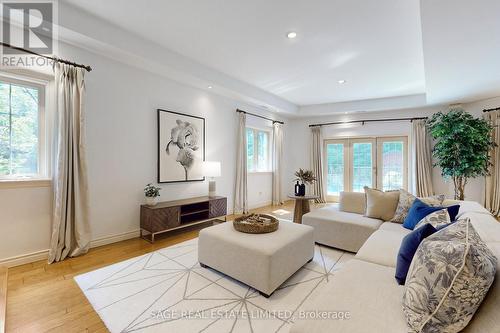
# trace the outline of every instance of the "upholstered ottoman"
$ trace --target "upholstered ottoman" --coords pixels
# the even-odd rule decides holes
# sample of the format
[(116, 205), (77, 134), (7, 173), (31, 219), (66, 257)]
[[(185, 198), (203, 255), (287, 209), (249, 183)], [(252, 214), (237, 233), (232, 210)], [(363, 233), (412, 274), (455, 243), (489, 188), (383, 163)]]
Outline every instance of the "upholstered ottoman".
[(199, 234), (198, 247), (198, 260), (203, 267), (210, 267), (250, 286), (261, 292), (264, 296), (268, 297), (286, 280), (305, 264), (313, 259), (314, 249), (313, 227), (287, 222), (281, 222), (277, 231), (265, 234), (246, 234), (235, 230), (232, 222), (226, 222), (201, 230)]

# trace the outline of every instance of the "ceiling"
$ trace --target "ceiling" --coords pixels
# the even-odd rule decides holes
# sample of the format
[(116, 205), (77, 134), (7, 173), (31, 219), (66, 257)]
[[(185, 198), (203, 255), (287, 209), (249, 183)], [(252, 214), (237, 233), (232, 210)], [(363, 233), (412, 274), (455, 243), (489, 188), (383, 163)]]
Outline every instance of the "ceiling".
[[(217, 0), (205, 1), (193, 0), (171, 1), (160, 0), (140, 1), (106, 0), (66, 0), (74, 5), (127, 30), (217, 70), (279, 96), (298, 105), (315, 104), (416, 94), (425, 92), (425, 86), (419, 8), (419, 0), (388, 0), (366, 1), (338, 0), (296, 1), (284, 0)], [(288, 31), (295, 31), (299, 36), (291, 41), (286, 36)], [(347, 80), (346, 84), (340, 85), (338, 80)]]
[[(340, 112), (347, 106), (354, 111), (363, 108), (372, 100), (388, 109), (398, 107), (470, 101), (500, 95), (500, 56), (500, 21), (495, 17), (500, 10), (500, 0), (376, 0), (318, 0), (312, 1), (272, 0), (213, 0), (209, 1), (189, 0), (176, 1), (170, 0), (131, 1), (115, 0), (63, 0), (73, 6), (115, 26), (128, 33), (153, 43), (213, 70), (300, 106), (331, 103), (333, 112)], [(291, 31), (297, 32), (297, 39), (288, 39), (285, 35)], [(346, 84), (339, 84), (338, 80), (346, 80)]]

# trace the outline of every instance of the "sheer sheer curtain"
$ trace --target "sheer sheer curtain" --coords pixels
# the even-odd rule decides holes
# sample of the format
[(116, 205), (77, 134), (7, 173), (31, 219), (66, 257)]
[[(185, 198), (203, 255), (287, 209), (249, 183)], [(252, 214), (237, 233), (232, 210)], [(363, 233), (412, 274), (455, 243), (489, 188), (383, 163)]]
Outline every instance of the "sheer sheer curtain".
[(247, 174), (247, 148), (246, 125), (246, 114), (242, 112), (238, 112), (238, 125), (237, 144), (236, 167), (235, 198), (234, 196), (234, 213), (240, 214), (241, 213), (248, 213), (248, 197)]
[(313, 194), (320, 197), (314, 201), (320, 203), (325, 203), (326, 201), (325, 187), (323, 173), (323, 144), (322, 131), (321, 126), (311, 127), (311, 164), (312, 170), (317, 179), (317, 180), (313, 185)]
[(52, 229), (49, 257), (50, 263), (86, 253), (90, 244), (90, 233), (87, 170), (85, 146), (83, 97), (84, 93), (84, 69), (56, 62), (54, 66), (55, 72), (56, 109), (55, 154), (53, 180), (54, 195)]
[(282, 124), (274, 122), (273, 125), (273, 139), (272, 162), (272, 169), (273, 173), (272, 182), (272, 201), (273, 205), (278, 205), (283, 204), (282, 191), (282, 183), (281, 181), (283, 173), (283, 133)]
[(494, 126), (493, 135), (494, 140), (497, 144), (497, 146), (491, 150), (491, 160), (493, 164), (490, 169), (490, 175), (486, 177), (485, 202), (485, 207), (496, 216), (500, 216), (500, 142), (500, 110), (498, 111), (492, 111), (485, 113), (484, 118), (490, 122)]
[(430, 138), (426, 127), (425, 120), (413, 120), (412, 124), (411, 141), (412, 145), (413, 177), (413, 191), (416, 196), (423, 197), (434, 195), (432, 179), (432, 160)]

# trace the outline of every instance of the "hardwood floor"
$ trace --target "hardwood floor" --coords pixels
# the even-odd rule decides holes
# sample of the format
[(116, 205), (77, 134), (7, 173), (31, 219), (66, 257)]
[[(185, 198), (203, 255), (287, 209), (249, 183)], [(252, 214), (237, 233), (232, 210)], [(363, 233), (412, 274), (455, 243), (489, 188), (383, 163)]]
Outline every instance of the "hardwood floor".
[[(86, 272), (182, 242), (197, 237), (201, 226), (195, 229), (174, 231), (159, 237), (155, 243), (151, 244), (139, 238), (124, 241), (92, 249), (86, 255), (50, 265), (46, 261), (42, 261), (15, 267), (9, 269), (6, 326), (6, 332), (65, 332), (109, 332), (72, 277)], [(251, 211), (261, 213), (272, 213), (282, 218), (290, 219), (293, 211), (293, 201), (281, 206), (269, 206)], [(229, 221), (235, 216), (228, 216)]]
[(5, 331), (5, 325), (6, 309), (7, 287), (8, 275), (8, 271), (6, 267), (0, 266), (0, 333), (4, 333)]

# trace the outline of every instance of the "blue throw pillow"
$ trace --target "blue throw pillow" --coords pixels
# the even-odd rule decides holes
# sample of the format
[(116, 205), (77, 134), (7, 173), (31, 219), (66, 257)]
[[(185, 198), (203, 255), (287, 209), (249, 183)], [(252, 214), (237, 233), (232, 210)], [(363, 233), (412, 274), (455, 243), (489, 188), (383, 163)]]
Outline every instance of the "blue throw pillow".
[(456, 219), (456, 215), (457, 217), (460, 207), (460, 205), (454, 205), (452, 206), (446, 207), (448, 211), (450, 218), (451, 222), (454, 222)]
[(404, 285), (408, 272), (411, 263), (420, 243), (427, 237), (431, 235), (437, 231), (431, 224), (424, 224), (424, 225), (416, 229), (404, 237), (401, 244), (397, 258), (396, 271), (395, 277), (399, 285)]
[(436, 211), (444, 209), (440, 207), (434, 207), (430, 206), (418, 199), (415, 199), (403, 223), (403, 227), (408, 229), (413, 230), (420, 220), (426, 216)]
[(408, 229), (413, 230), (416, 225), (425, 217), (430, 214), (436, 211), (441, 210), (446, 208), (450, 216), (450, 220), (453, 222), (455, 220), (459, 210), (460, 206), (456, 205), (447, 207), (435, 207), (428, 205), (420, 200), (419, 199), (415, 199), (413, 204), (410, 209), (404, 221), (403, 226)]

